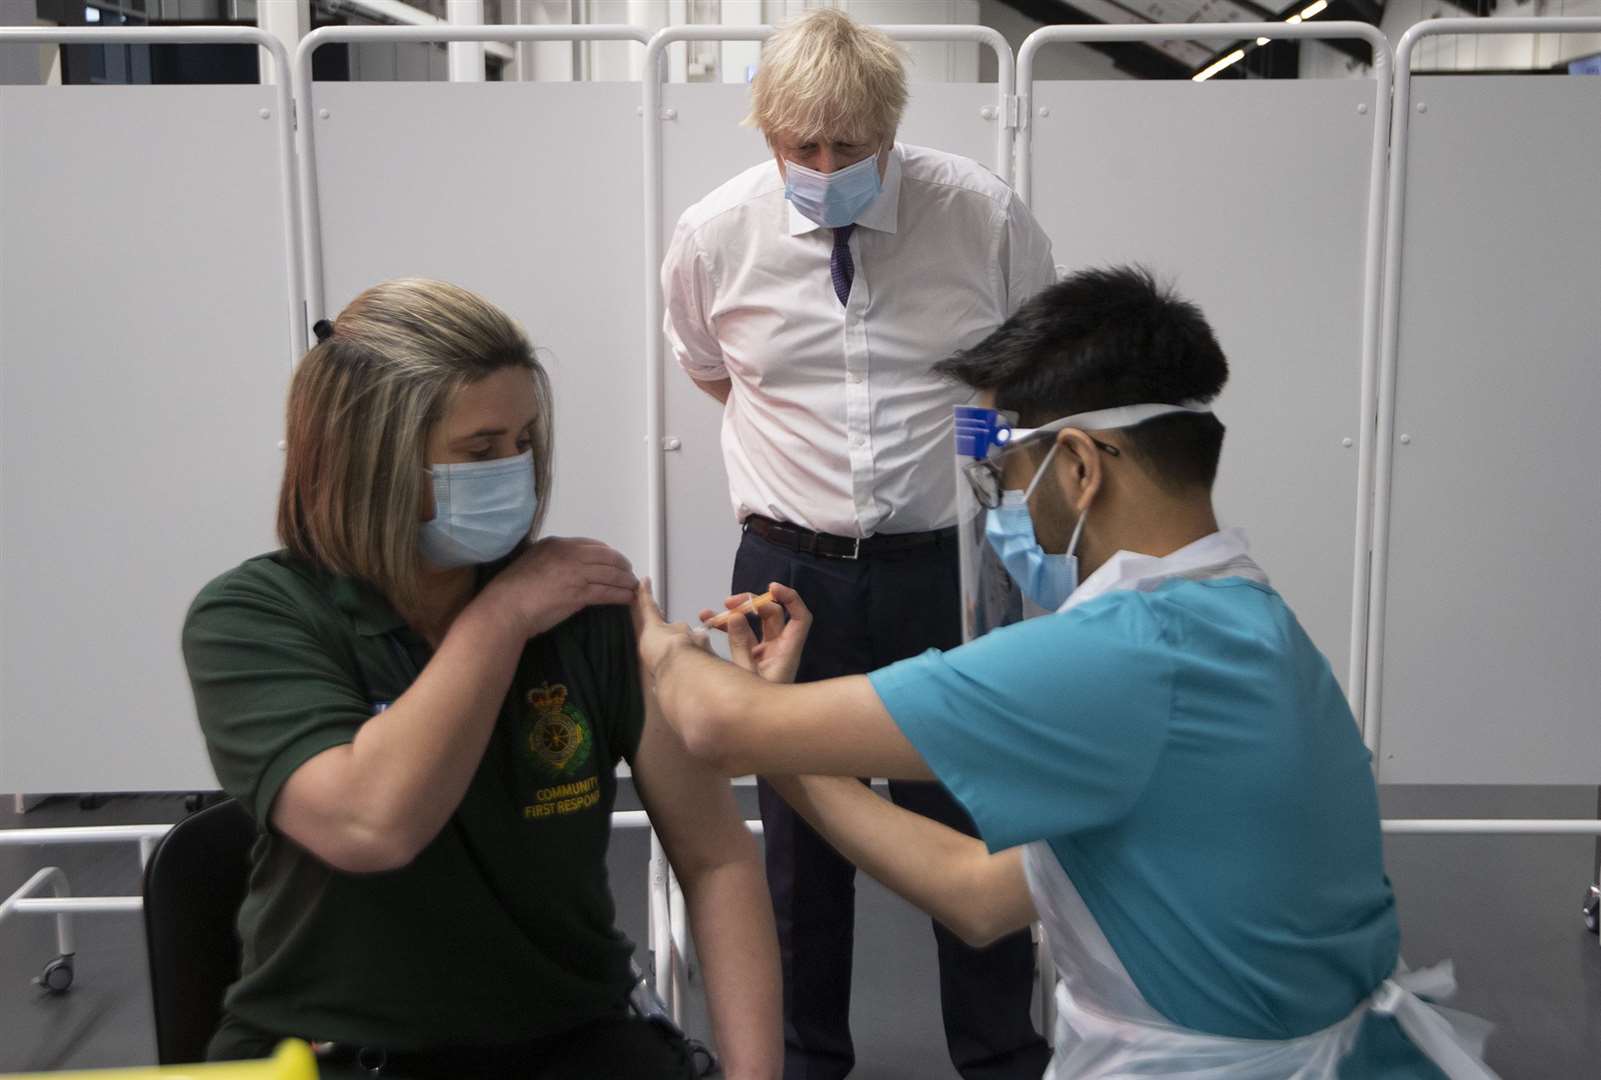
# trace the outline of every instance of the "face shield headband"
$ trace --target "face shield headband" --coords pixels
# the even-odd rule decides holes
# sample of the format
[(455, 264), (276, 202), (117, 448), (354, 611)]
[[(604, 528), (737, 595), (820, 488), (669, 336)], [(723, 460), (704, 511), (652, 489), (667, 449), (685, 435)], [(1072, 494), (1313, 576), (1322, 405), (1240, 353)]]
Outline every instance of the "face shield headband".
[[(1159, 417), (1178, 414), (1211, 414), (1211, 406), (1200, 402), (1184, 402), (1179, 404), (1151, 403), (1123, 406), (1069, 415), (1032, 429), (997, 425), (986, 440), (970, 440), (972, 450), (978, 451), (977, 441), (986, 441), (990, 444), (961, 467), (978, 505), (986, 509), (993, 509), (1001, 505), (1005, 491), (1001, 459), (1014, 451), (1051, 442), (1052, 448), (1023, 495), (1026, 501), (1043, 476), (1055, 449), (1055, 437), (1060, 431), (1071, 428), (1088, 432), (1129, 428)], [(1116, 448), (1095, 439), (1097, 446), (1114, 456), (1121, 456)], [(1001, 415), (991, 412), (999, 421)]]

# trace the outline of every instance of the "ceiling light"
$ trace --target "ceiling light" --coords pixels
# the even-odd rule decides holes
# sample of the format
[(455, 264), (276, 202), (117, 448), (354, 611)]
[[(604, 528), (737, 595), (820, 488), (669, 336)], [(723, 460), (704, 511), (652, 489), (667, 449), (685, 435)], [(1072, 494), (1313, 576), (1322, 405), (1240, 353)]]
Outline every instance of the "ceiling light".
[(1192, 77), (1192, 81), (1205, 81), (1243, 58), (1245, 54), (1244, 49), (1237, 49)]

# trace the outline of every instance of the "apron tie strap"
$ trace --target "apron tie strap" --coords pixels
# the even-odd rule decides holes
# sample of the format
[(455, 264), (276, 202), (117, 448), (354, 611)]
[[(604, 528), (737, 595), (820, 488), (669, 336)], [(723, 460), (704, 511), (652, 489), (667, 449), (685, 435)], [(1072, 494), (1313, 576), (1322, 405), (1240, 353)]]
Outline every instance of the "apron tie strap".
[(1456, 989), (1453, 966), (1449, 960), (1417, 971), (1401, 972), (1383, 982), (1369, 999), (1369, 1009), (1377, 1015), (1392, 1016), (1420, 1052), (1442, 1070), (1450, 1080), (1496, 1080), (1496, 1074), (1469, 1052), (1464, 1043), (1465, 1033), (1457, 1030), (1442, 1011), (1421, 999), (1419, 993), (1440, 998), (1449, 997)]

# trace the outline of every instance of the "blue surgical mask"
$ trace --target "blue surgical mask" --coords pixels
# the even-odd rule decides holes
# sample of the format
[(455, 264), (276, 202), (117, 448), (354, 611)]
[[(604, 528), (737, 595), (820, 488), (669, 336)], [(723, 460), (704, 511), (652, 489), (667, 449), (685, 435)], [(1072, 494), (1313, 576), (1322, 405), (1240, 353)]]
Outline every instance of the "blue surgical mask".
[(431, 469), (435, 516), (420, 526), (419, 550), (424, 561), (437, 568), (450, 569), (496, 561), (510, 553), (530, 533), (538, 503), (534, 486), (531, 450), (512, 457), (492, 461), (432, 465)]
[(1077, 548), (1087, 512), (1077, 521), (1066, 554), (1047, 554), (1038, 543), (1028, 504), (1029, 497), (1044, 475), (1056, 451), (1054, 445), (1026, 492), (1010, 490), (1003, 493), (1001, 506), (988, 511), (985, 523), (986, 538), (1008, 572), (1017, 583), (1024, 596), (1042, 609), (1055, 611), (1065, 603), (1079, 584)]
[(802, 215), (821, 226), (835, 228), (851, 224), (880, 195), (881, 183), (878, 166), (878, 154), (875, 153), (848, 167), (826, 175), (785, 160), (786, 197)]

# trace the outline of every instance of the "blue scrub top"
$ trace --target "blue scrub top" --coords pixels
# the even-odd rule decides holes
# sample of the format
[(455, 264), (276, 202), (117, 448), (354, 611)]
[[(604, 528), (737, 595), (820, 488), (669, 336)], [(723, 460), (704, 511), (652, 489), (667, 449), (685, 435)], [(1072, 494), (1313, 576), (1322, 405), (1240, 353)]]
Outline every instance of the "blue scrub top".
[[(1377, 797), (1369, 756), (1330, 667), (1275, 590), (1240, 578), (1168, 581), (1149, 591), (1113, 591), (1075, 608), (1005, 628), (948, 653), (931, 652), (875, 673), (870, 679), (888, 711), (940, 779), (971, 814), (991, 851), (1046, 840), (1147, 1002), (1171, 1022), (1203, 1032), (1245, 1038), (1287, 1039), (1315, 1032), (1346, 1017), (1396, 966), (1399, 938), (1394, 899), (1383, 868)], [(1411, 1066), (1409, 1048), (1392, 1047)]]

